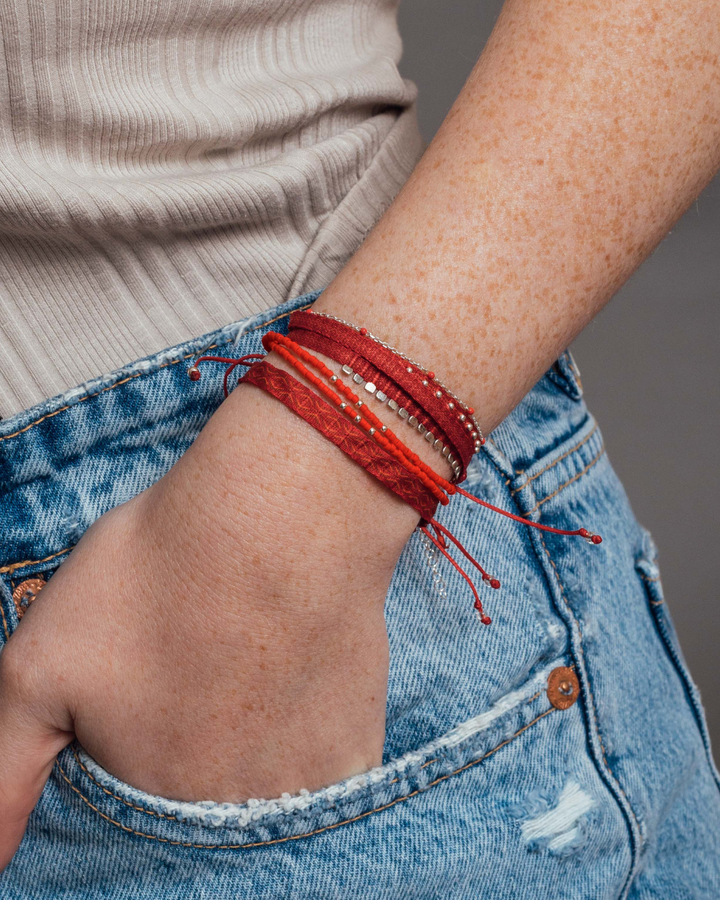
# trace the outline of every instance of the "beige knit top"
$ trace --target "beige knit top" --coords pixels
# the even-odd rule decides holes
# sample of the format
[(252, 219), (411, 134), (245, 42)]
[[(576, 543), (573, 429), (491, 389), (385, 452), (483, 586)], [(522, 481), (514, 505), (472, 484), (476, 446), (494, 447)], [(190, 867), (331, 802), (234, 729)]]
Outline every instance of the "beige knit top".
[(5, 0), (0, 7), (2, 73), (0, 84), (0, 413), (5, 417), (138, 358), (329, 283), (398, 192), (423, 151), (414, 109), (416, 87), (397, 73), (402, 44), (396, 26), (397, 0)]

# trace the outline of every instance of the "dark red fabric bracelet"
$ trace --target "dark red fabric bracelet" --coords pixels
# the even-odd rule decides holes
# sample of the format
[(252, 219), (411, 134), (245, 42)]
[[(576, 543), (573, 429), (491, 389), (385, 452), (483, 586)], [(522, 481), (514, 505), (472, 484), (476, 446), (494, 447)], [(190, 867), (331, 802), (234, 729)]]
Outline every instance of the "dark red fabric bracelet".
[(288, 333), (289, 337), (308, 349), (320, 352), (342, 365), (347, 365), (367, 382), (372, 382), (377, 389), (393, 399), (411, 415), (420, 422), (444, 445), (448, 447), (455, 458), (461, 461), (461, 456), (457, 448), (435, 420), (411, 397), (390, 378), (361, 356), (330, 338), (317, 333), (298, 328), (291, 328)]
[(290, 315), (289, 329), (298, 328), (321, 334), (338, 342), (362, 357), (389, 377), (418, 403), (433, 420), (437, 422), (458, 450), (462, 471), (458, 481), (464, 480), (467, 466), (475, 451), (475, 444), (470, 432), (459, 419), (462, 410), (456, 406), (452, 411), (445, 396), (437, 398), (432, 383), (426, 388), (422, 383), (422, 371), (408, 364), (395, 353), (375, 340), (340, 322), (308, 311), (295, 311)]
[(253, 384), (269, 393), (314, 427), (383, 484), (416, 510), (425, 522), (433, 519), (438, 505), (437, 501), (422, 484), (401, 464), (320, 396), (284, 370), (277, 368), (264, 360), (252, 365), (238, 381)]

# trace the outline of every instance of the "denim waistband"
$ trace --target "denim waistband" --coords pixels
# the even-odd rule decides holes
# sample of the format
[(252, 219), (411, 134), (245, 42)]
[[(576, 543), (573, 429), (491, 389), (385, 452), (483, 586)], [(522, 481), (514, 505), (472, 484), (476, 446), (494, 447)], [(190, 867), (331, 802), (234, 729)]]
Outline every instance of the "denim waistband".
[[(0, 422), (0, 520), (14, 523), (10, 529), (3, 528), (0, 546), (0, 570), (31, 569), (34, 562), (67, 552), (86, 528), (108, 508), (128, 499), (147, 485), (143, 472), (152, 480), (187, 448), (222, 400), (221, 378), (206, 378), (191, 383), (186, 370), (194, 358), (207, 350), (230, 356), (262, 351), (261, 336), (270, 329), (286, 332), (291, 311), (312, 305), (323, 289), (298, 296), (259, 314), (130, 364)], [(468, 470), (468, 487), (483, 483), (483, 466), (492, 465), (503, 472), (523, 512), (536, 517), (543, 505), (564, 485), (579, 477), (602, 453), (602, 439), (585, 406), (577, 370), (569, 354), (565, 352), (491, 436)], [(95, 491), (74, 501), (73, 474), (84, 466), (92, 455)], [(133, 454), (132, 473), (114, 463), (124, 454)], [(64, 484), (62, 508), (57, 508), (55, 485), (61, 478)]]

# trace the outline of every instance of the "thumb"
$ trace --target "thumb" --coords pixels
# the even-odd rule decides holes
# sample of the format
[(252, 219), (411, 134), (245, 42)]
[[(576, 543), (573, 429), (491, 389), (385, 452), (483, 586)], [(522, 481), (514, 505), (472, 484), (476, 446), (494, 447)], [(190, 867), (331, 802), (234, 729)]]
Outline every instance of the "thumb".
[(38, 694), (33, 678), (28, 672), (11, 640), (0, 653), (0, 872), (7, 866), (19, 846), (25, 831), (28, 819), (38, 800), (52, 769), (56, 755), (72, 740), (73, 734), (52, 724), (48, 701)]

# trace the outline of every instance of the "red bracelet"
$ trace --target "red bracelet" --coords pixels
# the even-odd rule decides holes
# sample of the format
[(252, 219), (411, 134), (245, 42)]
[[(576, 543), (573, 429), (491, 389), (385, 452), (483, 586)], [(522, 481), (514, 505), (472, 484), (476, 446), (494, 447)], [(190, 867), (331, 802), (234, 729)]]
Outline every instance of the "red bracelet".
[[(348, 386), (341, 382), (323, 362), (314, 357), (286, 336), (270, 331), (262, 339), (265, 348), (276, 352), (309, 380), (318, 390), (372, 437), (389, 453), (393, 456), (435, 496), (436, 500), (446, 506), (449, 500), (445, 492), (454, 493), (456, 489), (405, 446), (390, 429), (369, 410), (364, 402), (357, 397)], [(294, 356), (290, 349), (296, 352), (306, 362), (321, 371), (341, 392), (352, 405), (348, 405), (330, 386), (326, 385), (303, 365), (301, 361)]]
[[(367, 407), (324, 363), (311, 355), (294, 341), (278, 333), (268, 332), (263, 339), (263, 345), (279, 353), (341, 410), (344, 415), (288, 373), (265, 362), (255, 362), (261, 354), (249, 354), (239, 359), (201, 356), (187, 372), (194, 382), (200, 378), (199, 363), (206, 360), (227, 364), (223, 386), (226, 397), (228, 375), (239, 365), (249, 366), (248, 371), (241, 379), (266, 390), (311, 424), (418, 512), (421, 517), (419, 528), (440, 551), (467, 582), (475, 598), (474, 605), (483, 624), (488, 625), (492, 621), (485, 613), (477, 589), (469, 577), (448, 552), (448, 539), (479, 570), (484, 583), (493, 588), (500, 588), (499, 580), (490, 576), (453, 535), (434, 516), (438, 501), (446, 505), (449, 501), (447, 494), (459, 493), (478, 504), (526, 526), (560, 535), (579, 535), (592, 544), (601, 544), (602, 538), (584, 528), (573, 530), (559, 529), (528, 520), (484, 501), (445, 480), (404, 445)], [(293, 355), (291, 349), (330, 380), (354, 406), (349, 405)]]
[(350, 376), (355, 384), (390, 409), (423, 437), (450, 465), (456, 479), (462, 475), (462, 468), (459, 461), (461, 457), (456, 447), (434, 419), (390, 378), (360, 356), (347, 348), (324, 336), (302, 329), (292, 329), (289, 334), (296, 342), (310, 349), (323, 353), (342, 365), (342, 373)]
[(472, 408), (464, 406), (446, 389), (440, 387), (433, 372), (411, 365), (397, 353), (367, 333), (367, 329), (355, 327), (325, 315), (306, 311), (297, 311), (291, 314), (289, 322), (290, 335), (298, 328), (320, 334), (351, 350), (362, 357), (388, 376), (417, 402), (448, 436), (460, 454), (461, 472), (457, 480), (464, 480), (467, 466), (472, 456), (481, 445), (484, 439), (477, 426)]
[(437, 499), (400, 463), (357, 428), (347, 417), (339, 413), (313, 391), (286, 372), (263, 360), (251, 366), (239, 381), (252, 384), (265, 390), (314, 427), (419, 513), (423, 521), (432, 521), (438, 504)]

